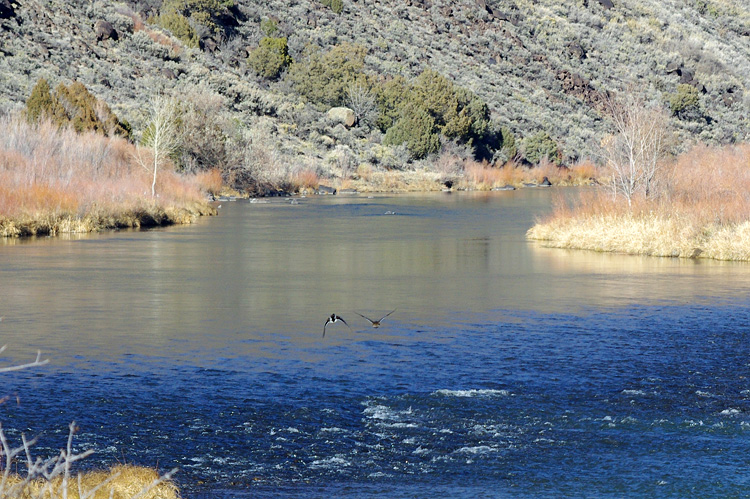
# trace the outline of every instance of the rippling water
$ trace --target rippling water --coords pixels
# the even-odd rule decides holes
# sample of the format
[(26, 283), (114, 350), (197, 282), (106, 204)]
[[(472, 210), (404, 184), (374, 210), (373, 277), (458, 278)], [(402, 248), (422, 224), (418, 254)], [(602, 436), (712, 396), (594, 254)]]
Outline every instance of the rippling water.
[[(37, 451), (53, 453), (63, 445), (71, 419), (80, 424), (77, 446), (97, 451), (86, 465), (99, 466), (121, 461), (180, 470), (177, 479), (185, 497), (736, 497), (750, 495), (750, 265), (631, 257), (545, 249), (524, 240), (525, 229), (548, 210), (555, 193), (529, 190), (506, 193), (302, 199), (298, 206), (283, 201), (223, 203), (221, 215), (189, 227), (10, 243), (0, 248), (0, 342), (9, 344), (7, 362), (28, 360), (39, 347), (51, 358), (51, 365), (2, 377), (3, 392), (12, 398), (0, 407), (0, 421), (15, 440), (21, 431), (42, 435)], [(353, 313), (378, 317), (396, 308), (377, 330)], [(324, 319), (335, 311), (351, 325), (331, 324), (321, 339)]]

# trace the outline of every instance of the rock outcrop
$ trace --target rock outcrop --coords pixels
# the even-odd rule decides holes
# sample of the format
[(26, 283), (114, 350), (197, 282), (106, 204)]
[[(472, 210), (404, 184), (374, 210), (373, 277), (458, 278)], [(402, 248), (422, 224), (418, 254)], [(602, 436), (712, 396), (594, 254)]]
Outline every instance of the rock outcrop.
[(104, 41), (109, 39), (118, 40), (118, 35), (117, 31), (113, 28), (112, 24), (105, 20), (97, 20), (94, 26), (94, 28), (96, 35), (97, 41)]
[(328, 110), (327, 116), (333, 121), (344, 124), (345, 126), (350, 127), (354, 126), (356, 123), (356, 116), (353, 110), (349, 108), (345, 107), (335, 107)]

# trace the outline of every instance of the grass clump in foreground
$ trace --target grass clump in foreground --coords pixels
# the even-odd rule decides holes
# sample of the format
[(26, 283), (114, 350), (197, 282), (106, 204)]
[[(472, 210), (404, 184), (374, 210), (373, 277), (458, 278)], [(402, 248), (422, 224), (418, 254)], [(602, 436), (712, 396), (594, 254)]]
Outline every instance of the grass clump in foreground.
[[(14, 446), (10, 441), (2, 425), (0, 423), (0, 498), (9, 499), (179, 499), (179, 491), (171, 479), (177, 469), (161, 475), (154, 469), (139, 466), (119, 465), (105, 471), (92, 471), (73, 475), (72, 469), (77, 462), (90, 456), (94, 451), (88, 450), (78, 453), (73, 450), (73, 436), (79, 429), (73, 421), (69, 426), (67, 445), (55, 456), (47, 459), (32, 456), (32, 449), (39, 438), (28, 439), (21, 433), (21, 444)], [(38, 351), (34, 362), (0, 367), (0, 375), (9, 372), (35, 368), (46, 365), (49, 361)], [(8, 398), (0, 396), (1, 406)], [(0, 353), (5, 352), (6, 346), (0, 346)]]
[(214, 214), (216, 210), (206, 201), (206, 193), (221, 189), (221, 177), (212, 172), (190, 175), (180, 175), (167, 166), (159, 171), (156, 188), (157, 196), (151, 197), (151, 177), (138, 165), (135, 147), (125, 139), (118, 137), (107, 137), (91, 132), (77, 133), (69, 128), (60, 128), (48, 121), (32, 124), (20, 118), (1, 117), (0, 127), (4, 132), (0, 137), (0, 236), (52, 235), (67, 232), (87, 232), (113, 228), (189, 223), (198, 216)]
[(551, 247), (658, 256), (746, 261), (750, 259), (750, 144), (717, 148), (697, 146), (660, 170), (659, 177), (661, 188), (659, 196), (649, 197), (641, 196), (633, 198), (629, 204), (603, 190), (584, 193), (574, 208), (560, 202), (550, 217), (531, 228), (527, 234), (529, 238), (542, 241), (545, 246)]
[(107, 470), (82, 473), (77, 477), (66, 480), (61, 475), (52, 479), (40, 478), (30, 480), (19, 475), (9, 475), (5, 483), (3, 497), (11, 499), (53, 499), (66, 497), (72, 499), (180, 499), (179, 491), (174, 483), (159, 476), (158, 471), (146, 467), (127, 465), (119, 465)]

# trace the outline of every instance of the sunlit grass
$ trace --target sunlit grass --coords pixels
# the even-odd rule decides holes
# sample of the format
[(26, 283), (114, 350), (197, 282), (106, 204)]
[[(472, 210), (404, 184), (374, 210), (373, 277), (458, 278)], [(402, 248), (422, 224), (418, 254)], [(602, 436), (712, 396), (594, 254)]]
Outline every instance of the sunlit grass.
[(449, 187), (455, 190), (481, 191), (510, 187), (539, 186), (546, 178), (552, 185), (563, 186), (590, 185), (600, 174), (592, 163), (582, 163), (567, 167), (561, 167), (551, 164), (546, 164), (530, 167), (509, 162), (502, 166), (492, 166), (485, 162), (452, 158), (439, 157), (432, 163), (425, 161), (413, 169), (401, 170), (389, 170), (377, 169), (365, 164), (359, 166), (353, 178), (340, 180), (338, 185), (341, 190), (352, 189), (362, 192), (426, 192), (443, 190)]
[(292, 192), (299, 192), (303, 193), (308, 192), (313, 192), (320, 186), (320, 178), (314, 170), (307, 168), (298, 171), (291, 175), (290, 183)]
[(440, 191), (446, 187), (441, 181), (441, 176), (439, 173), (422, 170), (415, 170), (413, 171), (369, 171), (363, 176), (356, 180), (348, 179), (341, 181), (340, 190), (352, 189), (361, 192), (421, 192)]
[(13, 236), (95, 231), (108, 228), (191, 222), (197, 216), (213, 213), (203, 194), (220, 189), (221, 178), (210, 172), (198, 175), (180, 175), (168, 167), (159, 172), (155, 198), (151, 198), (148, 173), (133, 162), (134, 146), (123, 139), (105, 137), (95, 134), (77, 134), (71, 130), (61, 130), (48, 122), (32, 126), (20, 119), (2, 118), (0, 124), (5, 133), (0, 135), (0, 235)]
[(492, 166), (482, 162), (466, 161), (464, 168), (464, 174), (460, 182), (461, 187), (473, 190), (489, 190), (508, 186), (519, 187), (528, 184), (540, 185), (546, 177), (552, 185), (565, 186), (586, 185), (591, 183), (598, 175), (596, 168), (592, 163), (584, 163), (576, 164), (569, 167), (555, 165), (551, 163), (545, 163), (531, 167), (521, 165), (511, 162), (498, 166)]
[(180, 495), (176, 485), (170, 481), (160, 481), (160, 476), (156, 470), (144, 467), (127, 465), (118, 465), (109, 470), (103, 471), (92, 471), (81, 474), (68, 480), (67, 491), (63, 489), (63, 476), (58, 476), (50, 481), (40, 478), (24, 484), (26, 478), (18, 475), (10, 475), (5, 485), (5, 489), (8, 493), (8, 499), (54, 499), (66, 497), (70, 499), (129, 499), (137, 497), (141, 499), (179, 499)]
[(720, 148), (696, 147), (662, 170), (662, 181), (666, 187), (662, 196), (656, 199), (636, 199), (630, 207), (622, 199), (616, 200), (607, 191), (588, 192), (572, 207), (561, 202), (550, 217), (528, 230), (528, 237), (544, 241), (545, 246), (661, 256), (713, 258), (723, 260), (750, 260), (750, 145)]

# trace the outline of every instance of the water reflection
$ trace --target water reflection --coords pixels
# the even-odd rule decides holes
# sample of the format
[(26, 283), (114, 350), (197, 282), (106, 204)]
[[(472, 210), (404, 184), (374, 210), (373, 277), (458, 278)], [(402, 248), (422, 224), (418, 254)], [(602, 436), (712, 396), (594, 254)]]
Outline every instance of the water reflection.
[(572, 289), (573, 294), (597, 307), (640, 304), (669, 303), (687, 303), (738, 297), (750, 290), (750, 283), (746, 282), (750, 268), (746, 263), (639, 256), (546, 248), (537, 243), (530, 245), (535, 267), (583, 289)]
[(352, 313), (399, 311), (389, 319), (409, 328), (431, 328), (470, 319), (473, 314), (519, 310), (584, 313), (595, 308), (659, 302), (689, 302), (708, 298), (715, 299), (747, 292), (749, 267), (744, 264), (626, 256), (544, 248), (525, 239), (525, 230), (550, 208), (556, 195), (552, 190), (524, 190), (508, 192), (305, 198), (295, 206), (282, 199), (259, 205), (248, 202), (225, 203), (218, 217), (202, 219), (195, 225), (145, 231), (130, 231), (6, 242), (0, 249), (1, 312), (6, 318), (4, 338), (34, 349), (41, 345), (66, 351), (95, 349), (114, 357), (133, 352), (174, 357), (218, 350), (216, 346), (235, 345), (238, 338), (268, 342), (269, 351), (278, 338), (286, 338), (305, 346), (317, 343), (326, 317), (334, 312), (350, 319), (356, 331), (366, 331), (370, 325)]

